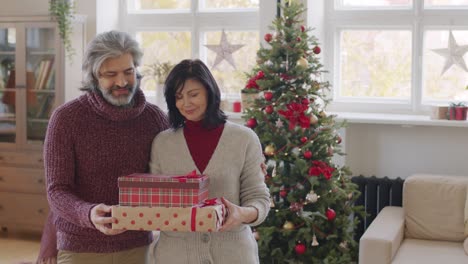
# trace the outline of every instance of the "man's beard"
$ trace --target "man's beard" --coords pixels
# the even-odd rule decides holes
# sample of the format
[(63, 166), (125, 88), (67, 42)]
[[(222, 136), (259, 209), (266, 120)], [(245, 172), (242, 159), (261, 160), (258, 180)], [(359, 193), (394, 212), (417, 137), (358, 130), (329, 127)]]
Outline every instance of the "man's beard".
[[(132, 101), (136, 92), (138, 88), (138, 79), (134, 84), (134, 85), (127, 84), (126, 86), (122, 87), (115, 85), (113, 86), (109, 89), (104, 89), (100, 86), (98, 87), (101, 92), (101, 93), (106, 101), (115, 106), (122, 107), (128, 107), (132, 105)], [(115, 96), (112, 94), (114, 90), (118, 90), (119, 89), (126, 89), (130, 92), (126, 95)]]

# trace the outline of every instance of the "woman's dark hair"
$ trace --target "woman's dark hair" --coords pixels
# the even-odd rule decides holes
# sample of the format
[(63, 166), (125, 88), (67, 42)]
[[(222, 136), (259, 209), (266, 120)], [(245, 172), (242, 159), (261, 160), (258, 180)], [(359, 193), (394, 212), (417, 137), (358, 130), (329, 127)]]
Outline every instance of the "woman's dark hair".
[(176, 94), (178, 90), (184, 86), (187, 80), (195, 80), (201, 83), (205, 88), (207, 92), (207, 107), (204, 119), (202, 125), (206, 128), (215, 127), (226, 122), (227, 117), (224, 112), (220, 109), (220, 105), (221, 97), (219, 88), (213, 76), (207, 67), (202, 61), (197, 59), (193, 60), (186, 59), (182, 61), (174, 67), (168, 75), (165, 82), (165, 90), (164, 92), (168, 109), (169, 120), (172, 128), (177, 129), (183, 127), (185, 123), (185, 119), (176, 107)]

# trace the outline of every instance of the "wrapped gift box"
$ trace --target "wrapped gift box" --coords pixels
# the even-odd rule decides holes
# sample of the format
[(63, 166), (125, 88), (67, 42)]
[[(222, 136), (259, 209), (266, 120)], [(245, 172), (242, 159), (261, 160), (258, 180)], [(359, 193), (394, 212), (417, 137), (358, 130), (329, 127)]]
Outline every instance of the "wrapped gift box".
[(112, 229), (139, 230), (147, 230), (193, 232), (214, 232), (219, 230), (223, 223), (226, 211), (224, 206), (219, 199), (209, 199), (198, 205), (188, 208), (174, 207), (170, 208), (166, 207), (142, 207), (112, 206), (112, 216), (116, 218), (116, 222), (112, 224)]
[(198, 175), (193, 172), (191, 174), (182, 176), (153, 175), (151, 174), (132, 174), (128, 176), (119, 177), (118, 181), (119, 191), (119, 205), (123, 206), (178, 207), (190, 207), (199, 203), (208, 198), (208, 190), (209, 180), (206, 175)]
[(449, 107), (447, 106), (431, 106), (431, 113), (430, 118), (434, 120), (439, 120), (448, 119), (448, 111)]

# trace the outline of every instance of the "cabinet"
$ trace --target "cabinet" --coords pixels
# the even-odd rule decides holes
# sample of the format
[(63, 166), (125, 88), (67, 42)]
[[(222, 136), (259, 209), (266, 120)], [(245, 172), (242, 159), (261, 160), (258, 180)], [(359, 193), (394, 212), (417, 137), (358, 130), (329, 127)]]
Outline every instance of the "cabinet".
[[(84, 16), (77, 16), (74, 22), (72, 41), (76, 55), (71, 61), (66, 59), (65, 52), (58, 33), (57, 24), (46, 16), (36, 17), (0, 17), (0, 226), (4, 231), (12, 229), (23, 231), (41, 231), (49, 210), (45, 190), (45, 183), (42, 153), (46, 130), (51, 113), (58, 106), (65, 101), (65, 89), (78, 89), (81, 79), (76, 77), (80, 71), (80, 67), (84, 44), (85, 28)], [(71, 73), (75, 74), (72, 79), (67, 77)]]

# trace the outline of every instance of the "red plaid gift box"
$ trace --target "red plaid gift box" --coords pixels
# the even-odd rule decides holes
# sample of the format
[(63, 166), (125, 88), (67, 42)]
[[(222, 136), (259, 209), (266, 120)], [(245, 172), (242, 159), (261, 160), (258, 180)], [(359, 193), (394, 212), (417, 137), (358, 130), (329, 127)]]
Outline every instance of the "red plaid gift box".
[(182, 176), (155, 175), (149, 174), (132, 174), (128, 176), (119, 177), (118, 181), (119, 191), (119, 205), (124, 206), (147, 206), (170, 207), (190, 207), (199, 203), (208, 198), (208, 190), (209, 180), (206, 175), (197, 175), (194, 171), (191, 174)]
[(172, 207), (173, 208), (161, 207), (142, 207), (112, 206), (112, 217), (115, 217), (117, 221), (111, 225), (113, 229), (138, 230), (154, 230), (169, 231), (192, 232), (213, 232), (218, 231), (224, 221), (226, 211), (223, 203), (218, 199), (207, 199), (204, 202), (190, 208)]

